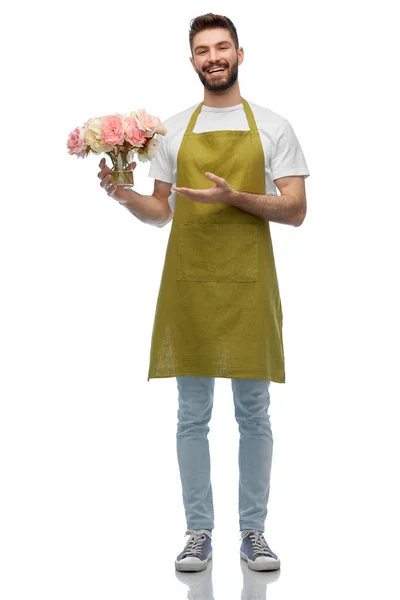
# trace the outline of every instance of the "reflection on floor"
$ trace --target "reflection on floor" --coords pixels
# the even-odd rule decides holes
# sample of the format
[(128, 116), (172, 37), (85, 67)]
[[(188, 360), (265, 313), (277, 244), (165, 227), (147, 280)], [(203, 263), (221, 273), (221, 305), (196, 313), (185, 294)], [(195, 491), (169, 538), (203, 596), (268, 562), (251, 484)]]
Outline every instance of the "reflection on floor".
[[(243, 584), (241, 596), (241, 600), (266, 600), (267, 596), (267, 586), (277, 580), (280, 575), (281, 569), (270, 571), (254, 571), (248, 568), (247, 562), (243, 559), (239, 558), (243, 577)], [(185, 572), (175, 571), (177, 579), (190, 589), (186, 597), (191, 600), (214, 600), (212, 580), (213, 558), (207, 563), (207, 569), (199, 572)]]

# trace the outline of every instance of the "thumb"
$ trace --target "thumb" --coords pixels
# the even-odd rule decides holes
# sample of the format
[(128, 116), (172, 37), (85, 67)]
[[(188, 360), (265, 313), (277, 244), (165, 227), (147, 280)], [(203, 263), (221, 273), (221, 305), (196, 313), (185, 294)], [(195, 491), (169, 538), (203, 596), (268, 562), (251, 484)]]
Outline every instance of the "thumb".
[(222, 180), (221, 179), (221, 178), (212, 173), (208, 172), (206, 172), (205, 175), (207, 178), (217, 182)]
[(133, 169), (135, 168), (137, 163), (134, 161), (132, 161), (129, 166)]

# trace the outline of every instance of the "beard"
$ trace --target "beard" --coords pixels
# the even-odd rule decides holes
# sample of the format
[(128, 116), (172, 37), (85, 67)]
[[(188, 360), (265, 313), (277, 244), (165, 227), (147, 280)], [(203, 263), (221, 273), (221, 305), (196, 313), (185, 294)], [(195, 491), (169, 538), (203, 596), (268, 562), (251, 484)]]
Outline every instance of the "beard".
[(238, 58), (232, 66), (230, 70), (229, 67), (225, 67), (225, 70), (220, 77), (210, 76), (207, 72), (201, 72), (197, 70), (198, 75), (204, 87), (208, 90), (214, 92), (221, 92), (225, 91), (231, 87), (236, 81), (238, 77)]

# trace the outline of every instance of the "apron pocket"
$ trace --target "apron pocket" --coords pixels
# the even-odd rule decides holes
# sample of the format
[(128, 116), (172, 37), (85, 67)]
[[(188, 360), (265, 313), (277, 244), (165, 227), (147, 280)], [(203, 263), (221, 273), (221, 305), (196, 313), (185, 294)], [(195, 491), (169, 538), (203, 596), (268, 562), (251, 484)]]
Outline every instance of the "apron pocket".
[(258, 278), (258, 259), (257, 226), (252, 224), (194, 223), (183, 223), (180, 228), (177, 269), (177, 280), (188, 281), (235, 282), (256, 282)]

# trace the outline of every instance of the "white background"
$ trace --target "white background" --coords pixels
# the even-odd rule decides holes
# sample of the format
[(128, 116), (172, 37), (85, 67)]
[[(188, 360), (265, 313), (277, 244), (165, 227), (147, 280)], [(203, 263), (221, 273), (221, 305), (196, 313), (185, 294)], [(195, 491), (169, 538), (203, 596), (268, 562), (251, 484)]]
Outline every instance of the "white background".
[[(238, 427), (235, 421), (230, 379), (217, 379), (209, 436), (215, 516), (212, 580), (215, 599), (250, 597), (252, 586), (268, 585), (268, 599), (398, 598), (399, 522), (399, 388), (397, 379), (399, 359), (399, 154), (398, 33), (393, 2), (340, 1), (330, 5), (313, 0), (266, 3), (250, 2), (134, 3), (121, 0), (115, 6), (107, 2), (15, 3), (6, 9), (2, 44), (1, 324), (0, 505), (1, 599), (186, 598), (198, 575), (182, 581), (175, 574), (174, 559), (184, 546), (186, 525), (176, 453), (178, 395), (175, 378), (147, 380), (151, 332), (170, 224), (162, 229), (143, 224), (99, 187), (99, 155), (82, 160), (67, 154), (67, 134), (90, 117), (142, 108), (163, 120), (203, 99), (203, 86), (189, 63), (189, 20), (208, 11), (227, 15), (235, 24), (245, 56), (238, 75), (242, 96), (287, 118), (297, 134), (311, 174), (306, 183), (308, 214), (301, 228), (271, 223), (284, 318), (287, 384), (272, 383), (270, 415), (275, 443), (266, 529), (266, 541), (282, 560), (278, 582), (261, 573), (258, 585), (239, 559), (238, 484)], [(134, 174), (136, 192), (152, 194), (149, 164), (139, 162)]]

